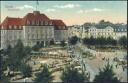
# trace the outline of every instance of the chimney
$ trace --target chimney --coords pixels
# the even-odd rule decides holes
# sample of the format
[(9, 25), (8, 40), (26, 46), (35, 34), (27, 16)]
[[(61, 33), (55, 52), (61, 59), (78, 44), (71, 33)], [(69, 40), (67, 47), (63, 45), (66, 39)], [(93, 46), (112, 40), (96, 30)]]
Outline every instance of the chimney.
[(41, 13), (38, 11), (33, 11), (34, 15), (37, 15)]

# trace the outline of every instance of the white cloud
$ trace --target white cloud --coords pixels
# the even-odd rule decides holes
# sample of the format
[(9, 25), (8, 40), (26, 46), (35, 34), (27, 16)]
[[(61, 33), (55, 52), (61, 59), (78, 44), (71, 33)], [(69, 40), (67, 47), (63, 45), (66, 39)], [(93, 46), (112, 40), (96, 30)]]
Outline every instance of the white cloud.
[(103, 9), (95, 8), (88, 10), (79, 10), (78, 13), (85, 13), (96, 12), (100, 12), (105, 11)]
[(53, 7), (60, 8), (71, 8), (80, 7), (80, 5), (78, 4), (68, 4), (64, 5), (56, 5)]
[(17, 11), (27, 9), (35, 9), (33, 6), (29, 5), (18, 6), (16, 7), (12, 5), (6, 5), (5, 8), (7, 8), (9, 10), (13, 11)]
[(99, 12), (103, 11), (103, 9), (95, 8), (91, 11), (94, 11)]
[(16, 7), (16, 8), (21, 10), (26, 9), (35, 9), (33, 6), (29, 5), (22, 5), (24, 6)]
[(49, 12), (53, 12), (57, 10), (55, 9), (47, 9), (44, 11)]
[(78, 13), (84, 13), (84, 11), (83, 10), (79, 10)]

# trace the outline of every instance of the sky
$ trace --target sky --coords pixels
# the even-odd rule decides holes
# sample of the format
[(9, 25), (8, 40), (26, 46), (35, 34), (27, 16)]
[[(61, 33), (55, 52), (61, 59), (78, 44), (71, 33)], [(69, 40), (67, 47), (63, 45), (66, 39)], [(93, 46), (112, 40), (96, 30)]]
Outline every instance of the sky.
[[(100, 20), (104, 19), (105, 21), (109, 21), (115, 23), (127, 23), (127, 2), (125, 1), (38, 1), (39, 5), (37, 6), (37, 10), (46, 15), (51, 19), (60, 19), (64, 21), (66, 25), (70, 26), (71, 25), (80, 25), (86, 22), (94, 22), (98, 23)], [(35, 1), (0, 1), (1, 3), (1, 21), (3, 21), (7, 16), (12, 17), (24, 17), (27, 13), (31, 13), (36, 10), (36, 6), (37, 2)]]

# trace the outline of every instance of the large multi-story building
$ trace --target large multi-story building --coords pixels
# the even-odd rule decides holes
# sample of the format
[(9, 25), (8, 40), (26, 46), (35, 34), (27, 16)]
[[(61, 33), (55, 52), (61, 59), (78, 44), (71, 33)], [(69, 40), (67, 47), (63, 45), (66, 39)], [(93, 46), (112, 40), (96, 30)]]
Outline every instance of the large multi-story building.
[(94, 27), (89, 28), (87, 31), (87, 37), (89, 37), (93, 36), (95, 38), (103, 36), (103, 37), (108, 38), (106, 37), (111, 37), (115, 38), (115, 34), (116, 35), (113, 28), (109, 26), (103, 29), (99, 29), (93, 26)]
[(116, 27), (114, 28), (110, 26), (105, 27), (101, 29), (102, 28), (98, 28), (94, 26), (85, 27), (83, 26), (76, 26), (78, 27), (74, 26), (72, 26), (70, 27), (68, 33), (69, 31), (70, 36), (76, 36), (80, 38), (86, 38), (84, 37), (89, 38), (92, 36), (95, 38), (99, 37), (103, 36), (101, 37), (107, 37), (105, 38), (110, 37), (111, 37), (115, 39), (119, 39), (120, 37), (125, 36), (127, 37), (127, 26), (120, 27)]
[(73, 36), (76, 36), (80, 38), (82, 36), (81, 32), (82, 34), (82, 26), (78, 25), (73, 25), (75, 26), (69, 26), (68, 28), (68, 32), (69, 38)]
[(42, 14), (38, 11), (34, 11), (33, 13), (29, 13), (25, 16), (22, 18), (16, 18), (6, 17), (6, 18), (1, 24), (1, 29), (0, 27), (1, 33), (1, 48), (5, 48), (9, 45), (10, 45), (14, 46), (19, 38), (20, 39), (23, 41), (24, 45), (32, 46), (36, 44), (37, 43), (43, 43), (44, 47), (46, 44), (46, 42), (50, 42), (52, 40), (61, 42), (62, 40), (67, 41), (68, 38), (67, 33), (68, 33), (67, 31), (68, 29), (65, 24), (62, 20), (56, 20), (48, 18), (45, 14)]
[(116, 33), (116, 39), (118, 39), (123, 36), (126, 36), (127, 38), (127, 25), (122, 25), (124, 26), (121, 26), (114, 28), (114, 32)]

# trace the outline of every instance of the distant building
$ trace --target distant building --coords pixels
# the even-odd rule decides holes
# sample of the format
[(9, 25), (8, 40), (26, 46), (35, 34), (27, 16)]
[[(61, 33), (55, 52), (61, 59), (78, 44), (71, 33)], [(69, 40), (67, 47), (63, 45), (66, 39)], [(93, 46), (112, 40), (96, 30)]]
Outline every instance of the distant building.
[(60, 41), (64, 40), (67, 41), (68, 37), (69, 36), (66, 36), (67, 31), (68, 33), (68, 29), (65, 24), (62, 20), (54, 20), (50, 19), (44, 14), (42, 14), (38, 11), (34, 11), (33, 13), (29, 13), (25, 16), (22, 18), (16, 18), (6, 17), (6, 19), (2, 22), (0, 30), (1, 30), (1, 48), (6, 48), (9, 44), (13, 46), (15, 45), (18, 39), (21, 39), (23, 41), (24, 45), (32, 46), (36, 44), (37, 43), (42, 43), (45, 47), (47, 41), (48, 43), (52, 40), (56, 41)]
[(127, 26), (122, 27), (118, 27), (114, 28), (110, 26), (104, 27), (102, 29), (94, 26), (87, 26), (89, 27), (81, 26), (74, 26), (70, 27), (68, 32), (69, 32), (70, 35), (68, 36), (76, 36), (80, 38), (86, 38), (84, 37), (90, 38), (92, 36), (95, 38), (103, 36), (102, 37), (108, 38), (106, 37), (111, 37), (115, 39), (119, 39), (120, 37), (125, 36), (127, 37)]
[(68, 27), (68, 33), (69, 37), (75, 36), (80, 37), (82, 37), (82, 28), (83, 30), (82, 26), (76, 25), (74, 26), (72, 26)]
[(67, 42), (68, 38), (68, 29), (62, 20), (52, 20), (54, 27), (54, 34), (55, 42), (58, 42), (63, 41)]
[(108, 38), (106, 37), (111, 37), (115, 38), (115, 34), (116, 35), (113, 28), (109, 26), (103, 29), (99, 29), (93, 26), (91, 27), (87, 30), (87, 36), (89, 37), (93, 36), (95, 38), (99, 37), (103, 37)]
[(127, 27), (128, 26), (125, 25), (121, 26), (114, 28), (114, 32), (116, 33), (116, 39), (118, 39), (123, 36), (126, 36), (127, 38)]

